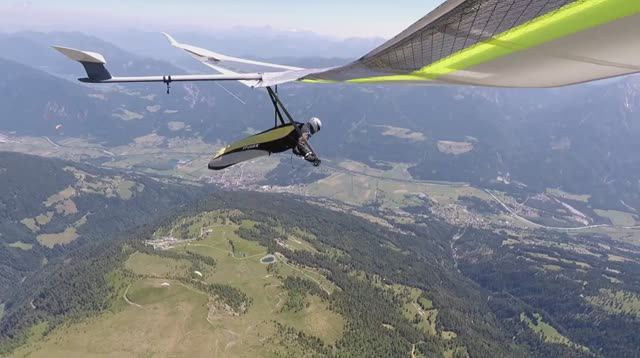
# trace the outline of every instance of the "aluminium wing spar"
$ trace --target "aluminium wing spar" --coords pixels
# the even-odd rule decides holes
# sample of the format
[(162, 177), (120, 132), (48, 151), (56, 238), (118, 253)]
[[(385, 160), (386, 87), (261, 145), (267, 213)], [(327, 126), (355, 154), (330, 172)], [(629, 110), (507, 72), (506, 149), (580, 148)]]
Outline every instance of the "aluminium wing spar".
[(219, 81), (250, 80), (259, 81), (262, 79), (262, 75), (258, 73), (243, 73), (221, 74), (187, 75), (140, 76), (130, 77), (113, 77), (105, 67), (106, 61), (104, 57), (100, 54), (92, 52), (78, 50), (60, 46), (54, 46), (54, 48), (71, 59), (80, 62), (84, 67), (87, 74), (87, 78), (80, 78), (79, 81), (89, 83), (120, 83), (143, 82), (162, 82), (167, 83), (185, 81)]

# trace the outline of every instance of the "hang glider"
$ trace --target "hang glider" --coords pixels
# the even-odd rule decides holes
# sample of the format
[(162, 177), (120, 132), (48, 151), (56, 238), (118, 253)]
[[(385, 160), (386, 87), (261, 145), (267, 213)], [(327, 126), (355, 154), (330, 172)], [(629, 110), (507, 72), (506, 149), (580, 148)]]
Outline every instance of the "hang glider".
[(171, 45), (183, 51), (218, 73), (197, 75), (168, 75), (133, 77), (115, 77), (107, 70), (105, 57), (98, 53), (57, 46), (53, 47), (84, 66), (87, 76), (79, 81), (92, 83), (164, 82), (169, 90), (171, 82), (190, 81), (236, 81), (253, 88), (266, 87), (276, 113), (276, 124), (274, 128), (232, 144), (221, 150), (210, 162), (209, 169), (219, 170), (247, 160), (293, 148), (292, 138), (301, 136), (297, 125), (278, 97), (277, 86), (288, 82), (378, 84), (382, 83), (489, 86), (494, 87), (557, 87), (640, 72), (640, 41), (637, 35), (640, 28), (640, 0), (446, 0), (443, 4), (398, 35), (359, 59), (342, 66), (316, 69), (294, 67), (228, 56), (195, 46), (181, 43), (165, 33)]
[[(228, 56), (194, 46), (180, 43), (166, 34), (172, 46), (183, 50), (218, 73), (199, 75), (171, 75), (140, 77), (113, 77), (105, 67), (105, 58), (97, 53), (56, 46), (55, 48), (70, 58), (83, 64), (88, 75), (80, 81), (94, 83), (145, 82), (209, 81), (227, 81), (236, 80), (250, 87), (268, 87), (289, 82), (324, 83), (342, 82), (353, 83), (394, 83), (449, 84), (506, 87), (555, 87), (640, 72), (640, 42), (637, 35), (640, 24), (640, 1), (634, 0), (448, 0), (398, 35), (354, 62), (334, 68), (311, 69), (280, 65)], [(235, 69), (236, 65), (250, 65), (264, 70), (247, 72)]]

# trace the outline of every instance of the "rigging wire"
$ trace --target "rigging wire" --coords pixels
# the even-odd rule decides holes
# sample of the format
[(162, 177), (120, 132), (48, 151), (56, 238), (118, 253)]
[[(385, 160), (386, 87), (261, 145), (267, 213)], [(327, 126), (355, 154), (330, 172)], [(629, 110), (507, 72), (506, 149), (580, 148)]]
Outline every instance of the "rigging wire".
[(224, 90), (227, 93), (233, 97), (237, 100), (244, 105), (246, 105), (246, 102), (241, 99), (240, 97), (235, 94), (219, 83), (217, 82), (215, 82), (217, 86), (218, 86)]

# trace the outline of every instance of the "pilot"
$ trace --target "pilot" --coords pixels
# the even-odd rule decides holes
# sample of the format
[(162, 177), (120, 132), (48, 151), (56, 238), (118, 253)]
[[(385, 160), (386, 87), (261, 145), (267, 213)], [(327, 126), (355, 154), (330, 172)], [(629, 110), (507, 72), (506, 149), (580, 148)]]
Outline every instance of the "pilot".
[(309, 139), (315, 134), (321, 130), (322, 124), (319, 118), (314, 117), (305, 123), (295, 123), (298, 127), (297, 136), (297, 143), (293, 150), (294, 154), (304, 157), (304, 159), (312, 163), (316, 167), (320, 165), (321, 161), (315, 153), (309, 144)]

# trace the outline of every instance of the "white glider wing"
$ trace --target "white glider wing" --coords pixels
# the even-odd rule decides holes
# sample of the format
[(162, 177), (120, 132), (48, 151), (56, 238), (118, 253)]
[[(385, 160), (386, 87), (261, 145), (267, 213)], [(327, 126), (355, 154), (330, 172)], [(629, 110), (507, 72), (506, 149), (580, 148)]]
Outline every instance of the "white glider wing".
[[(286, 72), (303, 70), (301, 68), (251, 60), (229, 56), (218, 53), (192, 45), (184, 44), (177, 42), (173, 37), (166, 33), (162, 33), (169, 41), (172, 46), (183, 50), (200, 62), (222, 74), (229, 75), (236, 75), (243, 72), (243, 67), (250, 67), (253, 69), (267, 69), (271, 71), (278, 70)], [(250, 87), (255, 87), (260, 85), (260, 81), (239, 81)]]
[(302, 68), (277, 64), (257, 61), (234, 57), (225, 55), (191, 45), (183, 44), (176, 41), (173, 37), (166, 33), (162, 33), (169, 41), (172, 46), (184, 50), (199, 61), (213, 68), (226, 67), (233, 64), (233, 63), (257, 66), (272, 69), (285, 70), (301, 70)]
[[(218, 72), (218, 74), (145, 76), (123, 77), (112, 76), (106, 67), (106, 60), (101, 54), (93, 52), (80, 50), (59, 46), (52, 47), (69, 58), (82, 64), (86, 71), (87, 77), (78, 79), (79, 81), (89, 83), (121, 83), (144, 82), (161, 82), (166, 83), (188, 81), (237, 81), (250, 87), (266, 87), (288, 82), (296, 81), (305, 76), (320, 71), (315, 69), (307, 69), (228, 56), (195, 46), (177, 42), (174, 38), (164, 33), (172, 46), (183, 50), (200, 62)], [(254, 72), (243, 72), (235, 68), (250, 66)], [(267, 70), (257, 72), (256, 69)]]
[(89, 83), (122, 83), (145, 82), (162, 82), (167, 83), (174, 82), (197, 81), (236, 81), (234, 80), (258, 81), (262, 81), (262, 74), (258, 73), (211, 74), (195, 75), (173, 75), (151, 76), (116, 77), (112, 76), (105, 66), (106, 62), (103, 56), (97, 53), (85, 51), (59, 46), (54, 46), (54, 48), (71, 59), (80, 62), (84, 67), (87, 73), (87, 78), (79, 78), (79, 81)]

